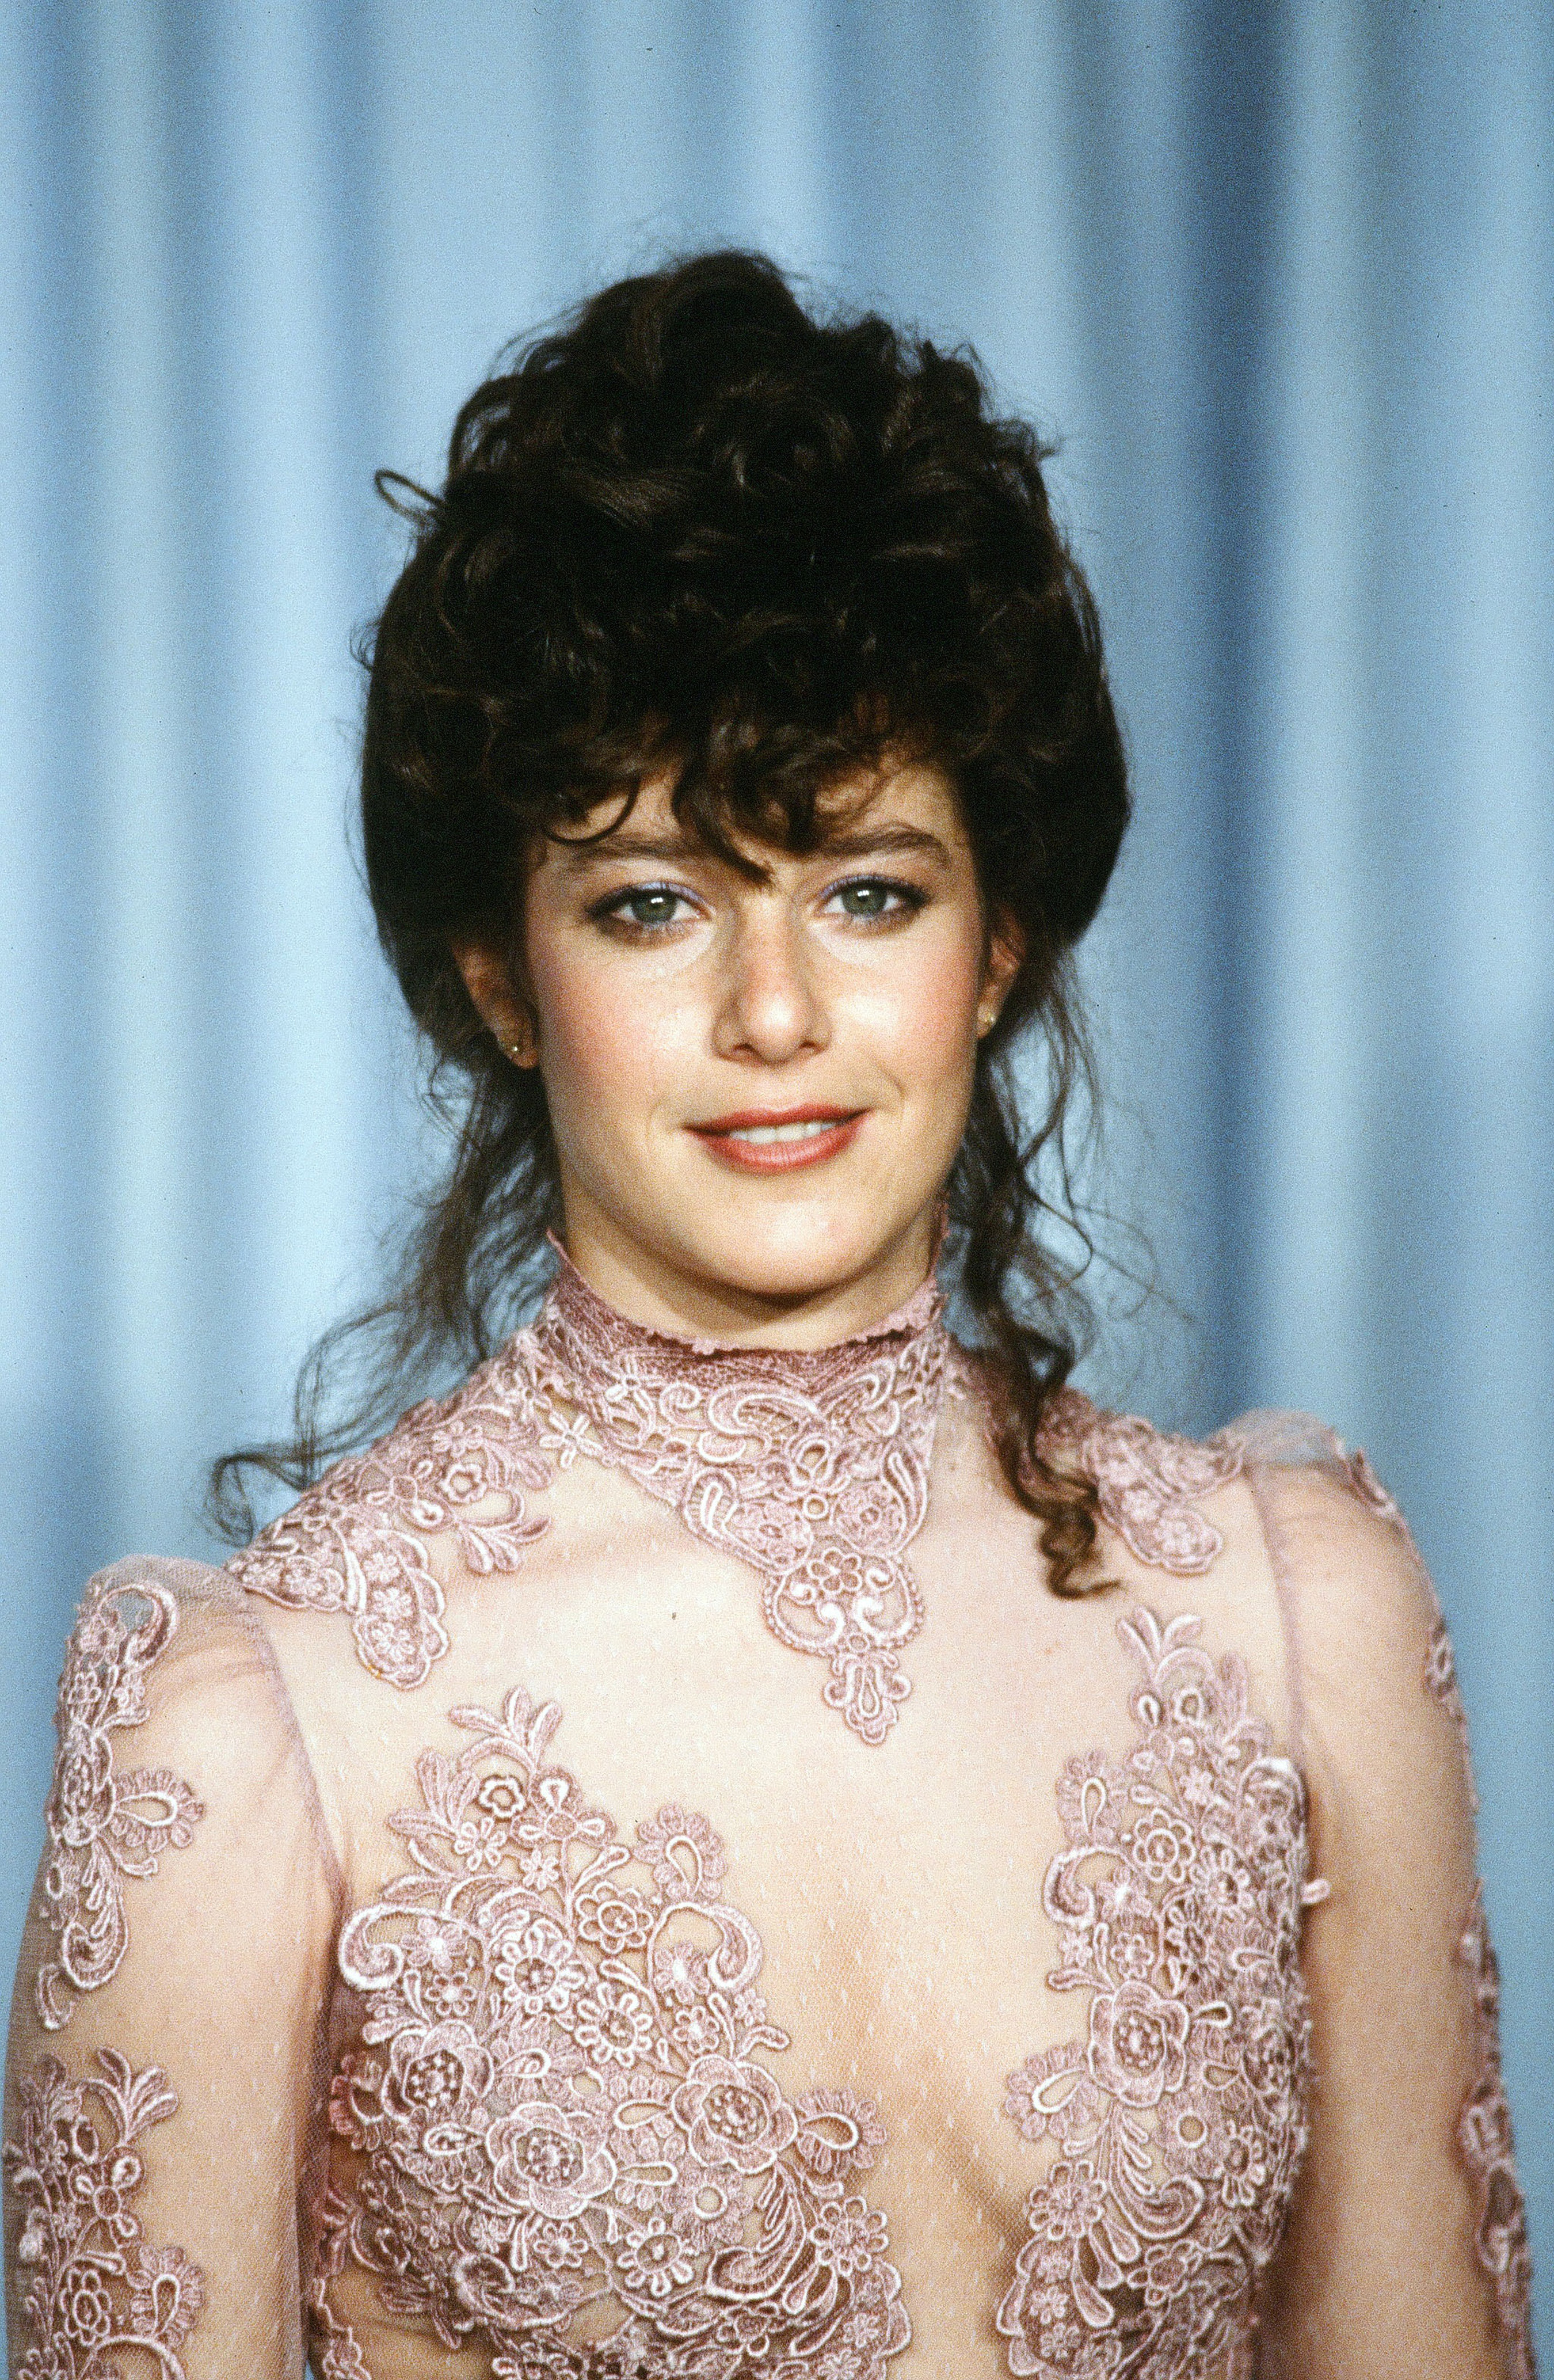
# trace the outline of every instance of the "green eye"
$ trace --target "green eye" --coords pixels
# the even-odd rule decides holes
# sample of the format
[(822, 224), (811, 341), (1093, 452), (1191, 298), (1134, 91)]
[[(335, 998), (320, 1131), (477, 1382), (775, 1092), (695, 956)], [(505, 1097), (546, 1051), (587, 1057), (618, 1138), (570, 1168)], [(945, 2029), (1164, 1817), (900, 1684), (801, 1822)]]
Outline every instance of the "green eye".
[(629, 917), (634, 923), (645, 927), (662, 926), (673, 922), (681, 896), (674, 892), (660, 889), (646, 889), (630, 895), (621, 906), (621, 912)]
[(875, 920), (896, 915), (900, 911), (921, 905), (921, 895), (916, 895), (911, 888), (877, 879), (860, 879), (838, 887), (832, 897), (839, 903), (843, 914), (862, 920)]

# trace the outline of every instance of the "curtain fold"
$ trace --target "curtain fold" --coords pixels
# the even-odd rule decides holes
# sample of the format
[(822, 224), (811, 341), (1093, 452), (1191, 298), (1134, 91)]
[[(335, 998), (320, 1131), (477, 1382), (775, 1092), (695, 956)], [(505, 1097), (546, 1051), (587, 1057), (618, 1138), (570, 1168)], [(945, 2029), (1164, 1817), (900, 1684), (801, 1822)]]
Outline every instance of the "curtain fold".
[(10, 567), (0, 576), (0, 955), (6, 1008), (0, 1454), (12, 1531), (4, 1928), (13, 1941), (36, 1844), (58, 1643), (86, 1572), (124, 1550), (209, 1551), (196, 1509), (210, 1454), (284, 1425), (291, 1375), (310, 1336), (374, 1281), (380, 1241), (439, 1150), (415, 1100), (413, 1048), (373, 941), (348, 824), (359, 674), (349, 651), (393, 576), (399, 538), (370, 489), (375, 465), (435, 476), (454, 411), (504, 341), (617, 273), (711, 241), (763, 246), (825, 291), (976, 345), (1002, 396), (1055, 438), (1054, 489), (1099, 595), (1136, 777), (1139, 823), (1085, 961), (1111, 1108), (1094, 1196), (1143, 1226), (1173, 1300), (1105, 1336), (1089, 1375), (1099, 1390), (1199, 1429), (1258, 1402), (1311, 1406), (1367, 1451), (1408, 1510), (1449, 1609), (1477, 1744), (1488, 1898), (1506, 1970), (1505, 2035), (1536, 2245), (1554, 2268), (1554, 2119), (1545, 2081), (1554, 1923), (1554, 1607), (1546, 1450), (1554, 1432), (1554, 454), (1548, 412), (1554, 370), (1554, 18), (1527, 0), (1403, 11), (1378, 0), (555, 0), (432, 10), (407, 0), (17, 0), (0, 18), (0, 393)]

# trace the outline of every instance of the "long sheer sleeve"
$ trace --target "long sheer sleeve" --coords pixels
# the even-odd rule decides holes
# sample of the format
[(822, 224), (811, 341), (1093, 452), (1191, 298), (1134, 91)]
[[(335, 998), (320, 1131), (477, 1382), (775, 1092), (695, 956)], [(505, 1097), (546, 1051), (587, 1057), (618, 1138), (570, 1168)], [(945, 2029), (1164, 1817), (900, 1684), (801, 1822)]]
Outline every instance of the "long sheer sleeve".
[(1286, 1613), (1303, 1707), (1304, 1762), (1310, 1789), (1314, 1870), (1330, 1888), (1307, 1923), (1303, 1955), (1313, 2015), (1314, 2090), (1310, 2142), (1290, 2228), (1263, 2310), (1263, 2373), (1308, 2380), (1378, 2380), (1404, 2370), (1446, 2380), (1531, 2380), (1528, 2259), (1499, 2060), (1495, 1978), (1475, 1876), (1474, 1806), (1464, 1727), (1438, 1602), (1402, 1520), (1366, 1466), (1325, 1433), (1267, 1423), (1253, 1430), (1254, 1477)]
[(67, 1649), (58, 1710), (59, 1746), (46, 1813), (47, 1841), (24, 1937), (12, 2014), (6, 2104), (6, 2252), (12, 2371), (30, 2380), (95, 2380), (155, 2362), (166, 2380), (250, 2380), (301, 2372), (305, 2357), (303, 2290), (317, 2207), (331, 1951), (339, 1877), (307, 1760), (261, 1625), (226, 1579), (196, 1564), (128, 1562), (94, 1581)]

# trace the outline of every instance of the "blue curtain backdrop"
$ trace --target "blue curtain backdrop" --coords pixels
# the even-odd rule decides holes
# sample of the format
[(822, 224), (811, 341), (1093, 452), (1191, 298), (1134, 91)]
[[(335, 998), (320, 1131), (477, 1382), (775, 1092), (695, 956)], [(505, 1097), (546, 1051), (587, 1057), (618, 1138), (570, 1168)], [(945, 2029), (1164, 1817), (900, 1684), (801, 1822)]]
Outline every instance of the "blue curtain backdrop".
[(1101, 1390), (1199, 1428), (1255, 1402), (1311, 1406), (1366, 1446), (1408, 1508), (1452, 1620), (1476, 1742), (1488, 1898), (1506, 1970), (1505, 2030), (1553, 2356), (1554, 1597), (1551, 1594), (1554, 745), (1554, 17), (1535, 0), (1405, 8), (1379, 0), (456, 0), (12, 1), (0, 18), (5, 564), (0, 579), (6, 1257), (0, 1279), (9, 1698), (1, 1947), (8, 1955), (36, 1846), (59, 1641), (87, 1572), (124, 1549), (208, 1550), (196, 1507), (209, 1453), (279, 1423), (308, 1338), (361, 1288), (429, 1149), (414, 1099), (414, 1051), (372, 941), (347, 830), (358, 685), (347, 644), (385, 590), (398, 544), (369, 486), (375, 464), (434, 475), (454, 410), (504, 339), (621, 271), (696, 244), (759, 244), (830, 292), (976, 345), (1004, 398), (1062, 438), (1056, 492), (1101, 596), (1139, 793), (1137, 832), (1087, 957), (1113, 1113), (1099, 1195), (1149, 1231), (1162, 1280), (1191, 1318), (1120, 1330), (1090, 1372)]

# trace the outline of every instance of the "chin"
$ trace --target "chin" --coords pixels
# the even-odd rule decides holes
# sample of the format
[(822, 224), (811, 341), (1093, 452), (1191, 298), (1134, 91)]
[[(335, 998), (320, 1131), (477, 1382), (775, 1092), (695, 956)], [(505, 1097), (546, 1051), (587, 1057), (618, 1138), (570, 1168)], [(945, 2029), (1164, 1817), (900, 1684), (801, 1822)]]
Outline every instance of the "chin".
[(766, 1299), (796, 1300), (840, 1288), (886, 1259), (894, 1243), (861, 1243), (850, 1233), (810, 1227), (781, 1232), (756, 1222), (725, 1242), (686, 1244), (686, 1270), (697, 1272), (709, 1284), (737, 1294)]

